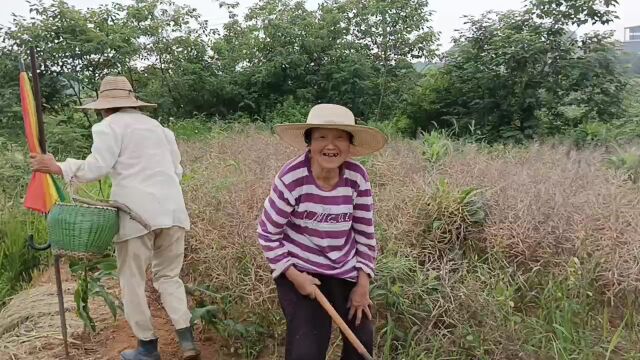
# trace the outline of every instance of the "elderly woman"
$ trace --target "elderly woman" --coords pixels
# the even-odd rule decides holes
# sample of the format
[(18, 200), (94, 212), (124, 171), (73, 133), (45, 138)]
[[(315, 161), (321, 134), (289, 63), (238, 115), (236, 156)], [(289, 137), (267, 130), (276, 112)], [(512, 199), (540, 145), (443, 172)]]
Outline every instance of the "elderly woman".
[(120, 353), (122, 360), (159, 360), (158, 340), (155, 334), (145, 293), (146, 269), (151, 266), (154, 287), (159, 291), (163, 304), (177, 331), (177, 336), (183, 351), (183, 359), (199, 359), (199, 351), (195, 345), (190, 324), (191, 314), (188, 308), (184, 285), (179, 276), (183, 264), (185, 234), (190, 224), (180, 184), (182, 173), (181, 158), (173, 133), (158, 122), (138, 111), (140, 107), (154, 105), (138, 101), (128, 80), (120, 76), (108, 76), (101, 83), (98, 100), (81, 107), (101, 112), (104, 119), (92, 127), (93, 142), (91, 153), (85, 160), (69, 159), (58, 164), (53, 156), (32, 154), (32, 166), (35, 171), (56, 174), (68, 181), (91, 182), (110, 175), (112, 182), (111, 198), (128, 206), (150, 225), (150, 231), (126, 215), (121, 214), (119, 234), (115, 246), (125, 316), (138, 340), (138, 348)]
[[(271, 268), (279, 299), (287, 324), (285, 360), (325, 360), (331, 334), (331, 318), (313, 298), (317, 286), (371, 354), (373, 349), (373, 324), (370, 310), (369, 283), (374, 274), (376, 255), (376, 243), (373, 224), (373, 201), (368, 175), (363, 166), (351, 159), (352, 156), (364, 156), (380, 149), (387, 143), (384, 134), (372, 128), (356, 125), (353, 114), (346, 108), (338, 105), (322, 104), (311, 108), (306, 124), (289, 124), (277, 126), (275, 131), (283, 141), (305, 152), (286, 163), (276, 177), (258, 224), (259, 242)], [(346, 339), (342, 351), (342, 360), (363, 358)]]

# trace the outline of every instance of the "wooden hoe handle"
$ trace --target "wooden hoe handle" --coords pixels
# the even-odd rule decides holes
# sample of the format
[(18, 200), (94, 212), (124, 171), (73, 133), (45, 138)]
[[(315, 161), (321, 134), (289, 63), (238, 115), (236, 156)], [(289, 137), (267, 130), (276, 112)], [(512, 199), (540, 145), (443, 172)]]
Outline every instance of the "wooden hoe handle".
[(345, 335), (351, 343), (362, 356), (367, 360), (373, 360), (373, 357), (369, 354), (365, 348), (341, 317), (335, 310), (316, 285), (315, 294), (316, 299), (330, 316), (340, 329)]

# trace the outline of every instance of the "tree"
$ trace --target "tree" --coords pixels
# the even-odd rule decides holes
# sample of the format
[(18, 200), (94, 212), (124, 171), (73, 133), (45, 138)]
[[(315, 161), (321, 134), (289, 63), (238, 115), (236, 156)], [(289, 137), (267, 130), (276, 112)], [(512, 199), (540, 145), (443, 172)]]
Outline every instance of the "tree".
[(618, 62), (620, 66), (621, 66), (628, 75), (632, 77), (636, 77), (640, 76), (640, 53), (627, 52), (620, 55)]
[(378, 90), (378, 101), (375, 119), (380, 120), (386, 109), (391, 111), (395, 106), (393, 100), (385, 107), (384, 100), (391, 94), (402, 93), (402, 88), (394, 87), (393, 79), (408, 70), (408, 59), (433, 59), (435, 55), (434, 46), (438, 37), (429, 24), (431, 12), (428, 8), (428, 0), (375, 0), (371, 1), (355, 0), (347, 0), (344, 4), (347, 19), (354, 39), (368, 47), (378, 68), (379, 73)]
[(128, 27), (137, 29), (136, 42), (140, 49), (138, 60), (145, 65), (140, 68), (142, 75), (139, 79), (141, 93), (159, 103), (160, 112), (164, 114), (177, 114), (189, 116), (199, 112), (208, 112), (209, 109), (204, 101), (209, 99), (200, 91), (196, 91), (209, 76), (207, 70), (208, 43), (216, 32), (209, 28), (196, 9), (185, 5), (178, 5), (170, 0), (138, 0), (125, 8), (126, 17), (122, 20)]
[(30, 3), (30, 11), (33, 15), (29, 19), (15, 15), (12, 26), (2, 29), (4, 40), (14, 51), (25, 53), (29, 46), (35, 46), (39, 52), (42, 65), (42, 73), (66, 80), (66, 89), (73, 92), (78, 104), (82, 104), (83, 90), (88, 90), (91, 96), (97, 96), (99, 80), (111, 72), (129, 73), (138, 51), (135, 31), (122, 20), (123, 6), (116, 3), (85, 11), (74, 8), (62, 0), (57, 0), (46, 6), (42, 0)]
[(468, 27), (454, 42), (455, 46), (447, 55), (445, 66), (436, 74), (429, 74), (421, 90), (416, 93), (408, 109), (416, 124), (429, 127), (434, 125), (425, 124), (425, 115), (431, 117), (432, 124), (441, 127), (454, 128), (461, 134), (475, 133), (491, 141), (503, 140), (520, 141), (548, 132), (555, 133), (569, 129), (589, 120), (609, 121), (621, 115), (625, 81), (617, 66), (610, 33), (589, 34), (579, 39), (566, 28), (571, 25), (578, 26), (588, 22), (605, 24), (611, 21), (614, 15), (607, 7), (613, 5), (615, 1), (559, 1), (535, 0), (524, 11), (490, 12), (478, 18), (468, 17)]
[(22, 124), (20, 121), (21, 112), (19, 96), (19, 79), (18, 72), (19, 56), (15, 53), (8, 52), (7, 50), (0, 50), (0, 81), (3, 85), (0, 89), (0, 128), (12, 138), (16, 135), (13, 130), (18, 130)]
[(1, 30), (8, 51), (19, 53), (31, 45), (37, 46), (43, 66), (42, 74), (63, 80), (67, 87), (58, 93), (73, 92), (76, 105), (97, 94), (99, 81), (108, 73), (126, 74), (140, 98), (159, 104), (154, 114), (160, 118), (185, 117), (201, 114), (227, 118), (239, 112), (253, 119), (272, 120), (285, 106), (303, 110), (318, 102), (334, 102), (349, 106), (359, 118), (384, 120), (393, 116), (420, 77), (411, 64), (412, 59), (432, 57), (435, 35), (429, 27), (429, 13), (426, 0), (403, 0), (368, 2), (352, 0), (326, 0), (315, 10), (306, 9), (304, 1), (282, 0), (259, 0), (241, 20), (234, 12), (237, 3), (219, 2), (231, 15), (221, 35), (211, 28), (194, 8), (178, 5), (172, 0), (136, 0), (127, 5), (113, 3), (84, 10), (77, 9), (62, 0), (41, 1), (31, 4), (31, 18), (15, 17), (11, 25)]

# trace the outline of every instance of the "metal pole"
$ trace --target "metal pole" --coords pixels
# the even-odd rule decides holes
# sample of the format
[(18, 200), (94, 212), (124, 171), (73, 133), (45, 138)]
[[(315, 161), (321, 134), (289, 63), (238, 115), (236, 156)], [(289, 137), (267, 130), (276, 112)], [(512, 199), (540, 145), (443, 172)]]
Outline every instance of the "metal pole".
[[(46, 147), (46, 137), (44, 125), (40, 87), (35, 49), (34, 47), (30, 47), (30, 57), (34, 91), (34, 95), (36, 106), (36, 110), (38, 125), (38, 137), (41, 150), (44, 155), (47, 152)], [(59, 310), (61, 329), (64, 344), (65, 356), (67, 360), (69, 359), (69, 353), (65, 310), (60, 267), (60, 256), (56, 254), (54, 257), (54, 263)]]

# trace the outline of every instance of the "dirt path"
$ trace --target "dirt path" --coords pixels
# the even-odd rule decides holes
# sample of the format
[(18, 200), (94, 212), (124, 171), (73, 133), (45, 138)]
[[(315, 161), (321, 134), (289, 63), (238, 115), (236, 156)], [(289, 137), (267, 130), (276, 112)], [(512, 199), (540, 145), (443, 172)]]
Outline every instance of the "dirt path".
[[(109, 325), (91, 339), (91, 349), (100, 349), (97, 354), (88, 357), (86, 352), (81, 359), (102, 360), (120, 360), (119, 354), (124, 350), (134, 348), (137, 341), (123, 315), (119, 313), (115, 324), (109, 319), (102, 320)], [(148, 302), (154, 321), (154, 327), (159, 340), (160, 353), (163, 359), (181, 359), (181, 352), (171, 320), (162, 305), (160, 295), (153, 286), (150, 277), (146, 285)], [(235, 359), (235, 356), (225, 353), (221, 339), (214, 333), (201, 331), (200, 327), (196, 326), (194, 335), (202, 353), (201, 360)], [(117, 293), (117, 287), (112, 290)]]
[[(34, 300), (43, 307), (37, 317), (24, 315), (14, 331), (15, 336), (2, 338), (6, 341), (10, 340), (15, 346), (0, 346), (0, 360), (9, 359), (15, 360), (20, 359), (57, 360), (65, 358), (59, 329), (57, 302), (55, 298), (55, 276), (52, 268), (44, 272), (34, 281), (32, 287), (23, 294), (28, 298), (34, 294), (40, 294), (41, 298)], [(83, 333), (81, 323), (75, 314), (75, 305), (73, 301), (73, 292), (75, 288), (75, 281), (69, 273), (68, 266), (64, 263), (61, 267), (65, 299), (66, 318), (69, 330), (70, 353), (73, 360), (120, 360), (120, 351), (136, 347), (136, 340), (121, 312), (115, 322), (102, 300), (94, 300), (90, 303), (91, 311), (97, 326), (97, 332), (93, 334)], [(162, 359), (176, 360), (181, 359), (181, 354), (171, 321), (161, 304), (160, 296), (149, 281), (147, 285), (147, 298), (154, 320), (154, 326), (160, 341), (160, 350)], [(224, 348), (224, 340), (210, 330), (204, 332), (196, 325), (195, 337), (202, 352), (201, 360), (238, 359), (237, 357), (226, 352)], [(16, 304), (12, 307), (18, 313), (21, 306), (18, 302), (25, 299), (16, 298)], [(110, 284), (110, 291), (118, 294), (118, 284)], [(28, 328), (30, 340), (25, 338), (21, 328)], [(46, 327), (42, 325), (43, 314), (47, 317)]]
[[(154, 320), (154, 327), (159, 338), (160, 350), (163, 359), (181, 359), (181, 352), (177, 341), (175, 335), (173, 326), (166, 312), (162, 306), (159, 295), (148, 282), (147, 289), (153, 289), (148, 291), (148, 301)], [(98, 345), (103, 350), (93, 359), (116, 360), (120, 359), (119, 353), (124, 350), (135, 347), (136, 343), (136, 339), (122, 315), (119, 315), (117, 323), (101, 332), (98, 337), (93, 340), (94, 345)], [(220, 344), (215, 337), (210, 334), (202, 334), (196, 331), (196, 337), (202, 352), (201, 360), (208, 360), (227, 359), (230, 357), (225, 356), (221, 353)]]

